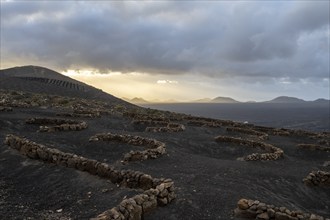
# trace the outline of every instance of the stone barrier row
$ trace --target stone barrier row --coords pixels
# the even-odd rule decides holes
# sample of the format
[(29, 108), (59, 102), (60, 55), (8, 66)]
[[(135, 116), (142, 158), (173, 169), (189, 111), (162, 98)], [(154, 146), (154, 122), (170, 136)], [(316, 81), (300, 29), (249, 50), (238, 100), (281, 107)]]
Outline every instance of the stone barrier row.
[(304, 184), (308, 186), (325, 186), (329, 187), (330, 185), (330, 172), (322, 171), (313, 171), (307, 175), (308, 176), (303, 179)]
[(259, 126), (253, 126), (254, 130), (255, 130), (267, 133), (272, 135), (283, 136), (297, 136), (308, 137), (314, 139), (329, 139), (330, 137), (330, 132), (319, 132), (321, 133), (308, 131), (298, 129), (296, 130), (292, 129), (280, 128), (275, 128)]
[(104, 219), (143, 219), (143, 215), (151, 211), (157, 207), (166, 205), (175, 199), (174, 183), (171, 179), (157, 178), (152, 178), (151, 176), (138, 171), (126, 170), (117, 170), (113, 167), (107, 164), (70, 153), (66, 153), (56, 149), (47, 147), (24, 138), (13, 135), (6, 135), (5, 144), (18, 151), (22, 154), (32, 159), (37, 159), (42, 161), (80, 170), (104, 178), (109, 179), (112, 183), (131, 188), (139, 188), (145, 190), (142, 194), (138, 194), (132, 198), (125, 199), (117, 206), (102, 213), (95, 218), (99, 220)]
[(101, 116), (97, 116), (93, 114), (81, 114), (75, 113), (66, 112), (62, 113), (56, 113), (56, 116), (67, 117), (80, 118), (78, 117), (85, 118), (92, 118), (99, 117)]
[(0, 106), (0, 112), (9, 112), (13, 111), (12, 107), (6, 107)]
[[(78, 121), (66, 119), (52, 118), (30, 118), (26, 120), (27, 125), (28, 124), (34, 124), (41, 125), (38, 131), (41, 132), (46, 132), (65, 131), (71, 131), (69, 130), (75, 131), (79, 131), (87, 128), (88, 126), (86, 122), (84, 121)], [(47, 126), (49, 125), (55, 125), (53, 126)]]
[(132, 124), (139, 125), (144, 125), (149, 126), (144, 130), (147, 132), (178, 132), (183, 131), (185, 130), (185, 126), (181, 124), (176, 123), (172, 123), (168, 121), (164, 121), (148, 120), (134, 120), (133, 119)]
[(188, 125), (193, 126), (202, 127), (206, 127), (215, 128), (222, 127), (222, 124), (216, 122), (212, 122), (199, 120), (189, 120), (187, 123)]
[(30, 103), (14, 100), (7, 100), (5, 101), (0, 103), (2, 105), (5, 107), (9, 107), (22, 108), (27, 108), (32, 106), (32, 104), (28, 104)]
[(152, 126), (167, 126), (169, 122), (170, 121), (159, 120), (161, 121), (153, 120), (133, 120), (131, 123), (135, 125), (139, 125)]
[(215, 136), (215, 141), (220, 142), (234, 143), (235, 144), (243, 145), (255, 148), (259, 148), (266, 151), (268, 151), (271, 153), (254, 153), (246, 156), (242, 158), (238, 158), (239, 160), (252, 161), (263, 160), (261, 161), (270, 160), (277, 160), (281, 158), (284, 154), (283, 150), (270, 144), (258, 141), (247, 140), (239, 138), (237, 138), (226, 136), (217, 136), (216, 138)]
[(175, 123), (168, 123), (166, 127), (148, 127), (144, 130), (147, 132), (178, 132), (183, 131), (185, 130), (185, 126), (181, 124)]
[(129, 118), (133, 119), (137, 121), (162, 121), (169, 122), (169, 119), (162, 115), (159, 115), (155, 116), (151, 114), (144, 114), (133, 112), (129, 112), (127, 111), (123, 113), (123, 116)]
[(237, 208), (234, 211), (235, 216), (240, 218), (244, 218), (262, 220), (330, 220), (329, 218), (325, 218), (321, 216), (314, 214), (307, 213), (300, 211), (292, 211), (284, 207), (277, 207), (273, 205), (268, 205), (257, 200), (240, 199), (237, 204)]
[(330, 152), (330, 147), (323, 146), (314, 144), (299, 144), (296, 146), (302, 149), (315, 150), (325, 151)]
[(129, 135), (125, 134), (102, 133), (101, 134), (97, 134), (93, 136), (88, 140), (92, 142), (95, 141), (112, 141), (116, 142), (125, 143), (136, 146), (141, 146), (147, 148), (146, 150), (140, 151), (129, 151), (131, 152), (125, 154), (124, 157), (123, 162), (135, 161), (140, 160), (140, 161), (149, 159), (153, 159), (157, 158), (166, 153), (166, 147), (165, 143), (158, 141), (154, 139), (146, 138), (138, 136)]
[(190, 116), (185, 116), (184, 119), (188, 121), (188, 124), (193, 126), (210, 127), (221, 127), (225, 126), (236, 127), (242, 127), (250, 126), (250, 125), (232, 121), (228, 120), (224, 120), (209, 118), (200, 117), (196, 116), (192, 116), (188, 115)]
[(229, 132), (236, 132), (243, 133), (245, 134), (258, 136), (258, 138), (263, 139), (263, 140), (268, 139), (268, 134), (264, 133), (265, 132), (256, 131), (252, 129), (249, 129), (237, 127), (229, 127), (225, 129)]

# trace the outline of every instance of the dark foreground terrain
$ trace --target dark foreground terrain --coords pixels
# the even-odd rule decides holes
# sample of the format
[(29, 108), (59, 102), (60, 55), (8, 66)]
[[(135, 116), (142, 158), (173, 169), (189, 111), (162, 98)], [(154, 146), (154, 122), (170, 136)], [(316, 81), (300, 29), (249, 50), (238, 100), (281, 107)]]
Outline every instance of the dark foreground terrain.
[[(0, 73), (0, 81), (8, 90), (0, 90), (0, 219), (88, 219), (98, 217), (97, 219), (197, 219), (241, 219), (237, 216), (249, 217), (245, 209), (253, 209), (253, 204), (248, 205), (242, 198), (258, 200), (271, 206), (259, 205), (257, 219), (313, 219), (330, 218), (330, 136), (329, 132), (308, 132), (301, 130), (278, 129), (216, 119), (196, 117), (175, 113), (136, 107), (92, 88), (69, 80), (53, 74), (47, 74), (43, 68), (29, 67), (23, 75), (18, 70)], [(323, 218), (308, 214), (300, 218), (299, 212), (291, 212), (283, 208), (277, 210), (274, 206), (323, 216)], [(323, 178), (313, 174), (307, 177), (313, 171), (323, 171)], [(60, 93), (74, 91), (70, 97), (64, 97)], [(234, 211), (240, 199), (239, 207), (243, 210)], [(109, 167), (105, 171), (99, 170), (100, 167)], [(256, 212), (249, 219), (256, 219)], [(48, 155), (39, 152), (43, 148)], [(284, 216), (283, 211), (292, 217)], [(174, 192), (177, 197), (172, 201)], [(50, 90), (45, 89), (51, 83)], [(130, 201), (134, 206), (127, 205)], [(137, 174), (133, 179), (132, 173)], [(130, 216), (134, 212), (135, 217)]]
[[(133, 110), (134, 114), (126, 114), (122, 108), (108, 108), (109, 112), (98, 117), (77, 118), (88, 122), (88, 128), (80, 131), (37, 132), (40, 126), (26, 123), (27, 119), (35, 117), (48, 118), (63, 118), (55, 114), (68, 111), (73, 104), (62, 100), (60, 104), (38, 106), (12, 107), (12, 111), (1, 111), (0, 116), (0, 162), (0, 219), (89, 219), (119, 204), (122, 199), (141, 193), (141, 191), (116, 185), (105, 179), (74, 169), (27, 158), (3, 143), (7, 134), (14, 134), (62, 151), (72, 153), (113, 165), (118, 169), (128, 169), (140, 171), (158, 178), (171, 178), (175, 184), (176, 199), (166, 206), (157, 208), (151, 212), (144, 215), (144, 219), (237, 219), (232, 215), (237, 203), (240, 198), (256, 199), (277, 206), (284, 206), (292, 210), (300, 210), (330, 218), (330, 188), (325, 186), (307, 186), (301, 181), (313, 170), (330, 171), (329, 165), (324, 165), (330, 158), (329, 151), (312, 150), (298, 148), (297, 144), (317, 144), (321, 141), (328, 148), (329, 134), (324, 134), (318, 138), (311, 138), (309, 133), (286, 135), (280, 133), (276, 135), (272, 129), (268, 130), (268, 138), (262, 141), (280, 148), (284, 151), (284, 157), (274, 161), (242, 161), (236, 159), (260, 150), (232, 143), (216, 142), (215, 137), (219, 135), (256, 140), (255, 136), (243, 132), (227, 131), (226, 128), (234, 126), (245, 126), (241, 124), (232, 124), (226, 121), (220, 121), (218, 126), (209, 127), (206, 122), (210, 119), (195, 118), (161, 111)], [(93, 142), (88, 141), (91, 136), (104, 132), (136, 135), (155, 139), (165, 143), (167, 153), (156, 159), (134, 161), (124, 164), (120, 162), (124, 154), (139, 147), (121, 143)], [(185, 126), (185, 130), (177, 132), (145, 132), (145, 126), (133, 123), (142, 118), (153, 120), (172, 120)], [(264, 128), (255, 127), (248, 130), (264, 130)], [(89, 110), (95, 107), (91, 101), (88, 106)], [(196, 121), (204, 123), (199, 125)]]

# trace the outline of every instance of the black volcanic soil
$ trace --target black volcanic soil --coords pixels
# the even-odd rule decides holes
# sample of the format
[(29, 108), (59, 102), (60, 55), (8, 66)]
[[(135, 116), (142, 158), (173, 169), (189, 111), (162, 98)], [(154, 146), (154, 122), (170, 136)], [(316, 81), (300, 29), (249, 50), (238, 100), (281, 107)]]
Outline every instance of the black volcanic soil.
[[(188, 126), (186, 121), (181, 121), (186, 127), (186, 131), (173, 133), (147, 133), (137, 126), (131, 125), (131, 119), (113, 115), (103, 116), (99, 118), (86, 119), (88, 126), (87, 130), (49, 133), (37, 133), (38, 126), (26, 124), (25, 119), (32, 117), (54, 117), (58, 110), (50, 109), (36, 108), (16, 108), (11, 112), (0, 112), (0, 219), (87, 219), (95, 216), (119, 204), (123, 198), (138, 194), (141, 190), (119, 187), (104, 179), (73, 169), (33, 160), (21, 155), (16, 151), (3, 144), (4, 139), (7, 134), (19, 135), (41, 144), (115, 165), (119, 169), (129, 169), (141, 171), (157, 178), (163, 177), (173, 179), (176, 187), (177, 198), (170, 204), (164, 207), (160, 207), (144, 217), (147, 219), (221, 219), (225, 220), (236, 219), (231, 213), (240, 198), (256, 199), (269, 204), (286, 207), (293, 210), (297, 209), (321, 215), (325, 217), (330, 217), (330, 188), (322, 187), (306, 187), (301, 180), (312, 170), (322, 170), (329, 171), (330, 167), (323, 167), (323, 163), (330, 160), (330, 152), (302, 150), (297, 148), (295, 144), (316, 142), (306, 137), (291, 136), (287, 137), (279, 136), (271, 136), (265, 142), (272, 144), (283, 149), (285, 154), (284, 158), (276, 161), (250, 162), (236, 160), (236, 158), (258, 151), (248, 147), (225, 143), (216, 143), (213, 138), (218, 135), (234, 135), (225, 131), (225, 127), (215, 128)], [(101, 132), (110, 132), (136, 135), (153, 138), (166, 143), (167, 154), (157, 159), (138, 162), (132, 162), (126, 165), (120, 163), (124, 153), (140, 148), (126, 144), (99, 142), (88, 142), (89, 137)], [(235, 136), (248, 137), (244, 133)]]

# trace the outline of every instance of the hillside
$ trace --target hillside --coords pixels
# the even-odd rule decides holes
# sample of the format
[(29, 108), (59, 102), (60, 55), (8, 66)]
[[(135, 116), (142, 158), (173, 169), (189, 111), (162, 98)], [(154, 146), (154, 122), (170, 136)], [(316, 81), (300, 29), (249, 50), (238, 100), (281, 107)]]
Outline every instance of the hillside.
[(266, 102), (270, 103), (303, 103), (307, 102), (303, 100), (295, 97), (281, 96), (276, 98), (275, 98), (269, 101)]
[(47, 94), (64, 96), (82, 98), (93, 99), (97, 100), (106, 101), (110, 103), (128, 105), (130, 106), (130, 104), (107, 93), (106, 93), (101, 90), (86, 84), (70, 78), (52, 70), (43, 67), (35, 66), (23, 66), (21, 67), (17, 67), (6, 69), (0, 70), (0, 88), (10, 90), (30, 92), (37, 93), (43, 93)]
[(216, 103), (239, 103), (238, 101), (229, 97), (217, 97), (213, 99), (212, 98), (211, 102)]

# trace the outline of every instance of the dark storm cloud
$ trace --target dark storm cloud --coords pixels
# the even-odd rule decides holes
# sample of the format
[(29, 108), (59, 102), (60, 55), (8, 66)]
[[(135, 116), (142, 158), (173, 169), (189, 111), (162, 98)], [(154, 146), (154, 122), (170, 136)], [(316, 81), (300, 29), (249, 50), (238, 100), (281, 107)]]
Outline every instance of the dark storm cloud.
[(1, 61), (12, 60), (20, 61), (29, 60), (48, 66), (55, 66), (60, 70), (66, 68), (94, 68), (104, 72), (108, 71), (161, 73), (170, 74), (193, 73), (205, 74), (212, 77), (233, 76), (306, 78), (311, 77), (327, 78), (329, 73), (329, 1), (247, 2), (158, 2), (71, 2), (34, 2), (1, 2)]

